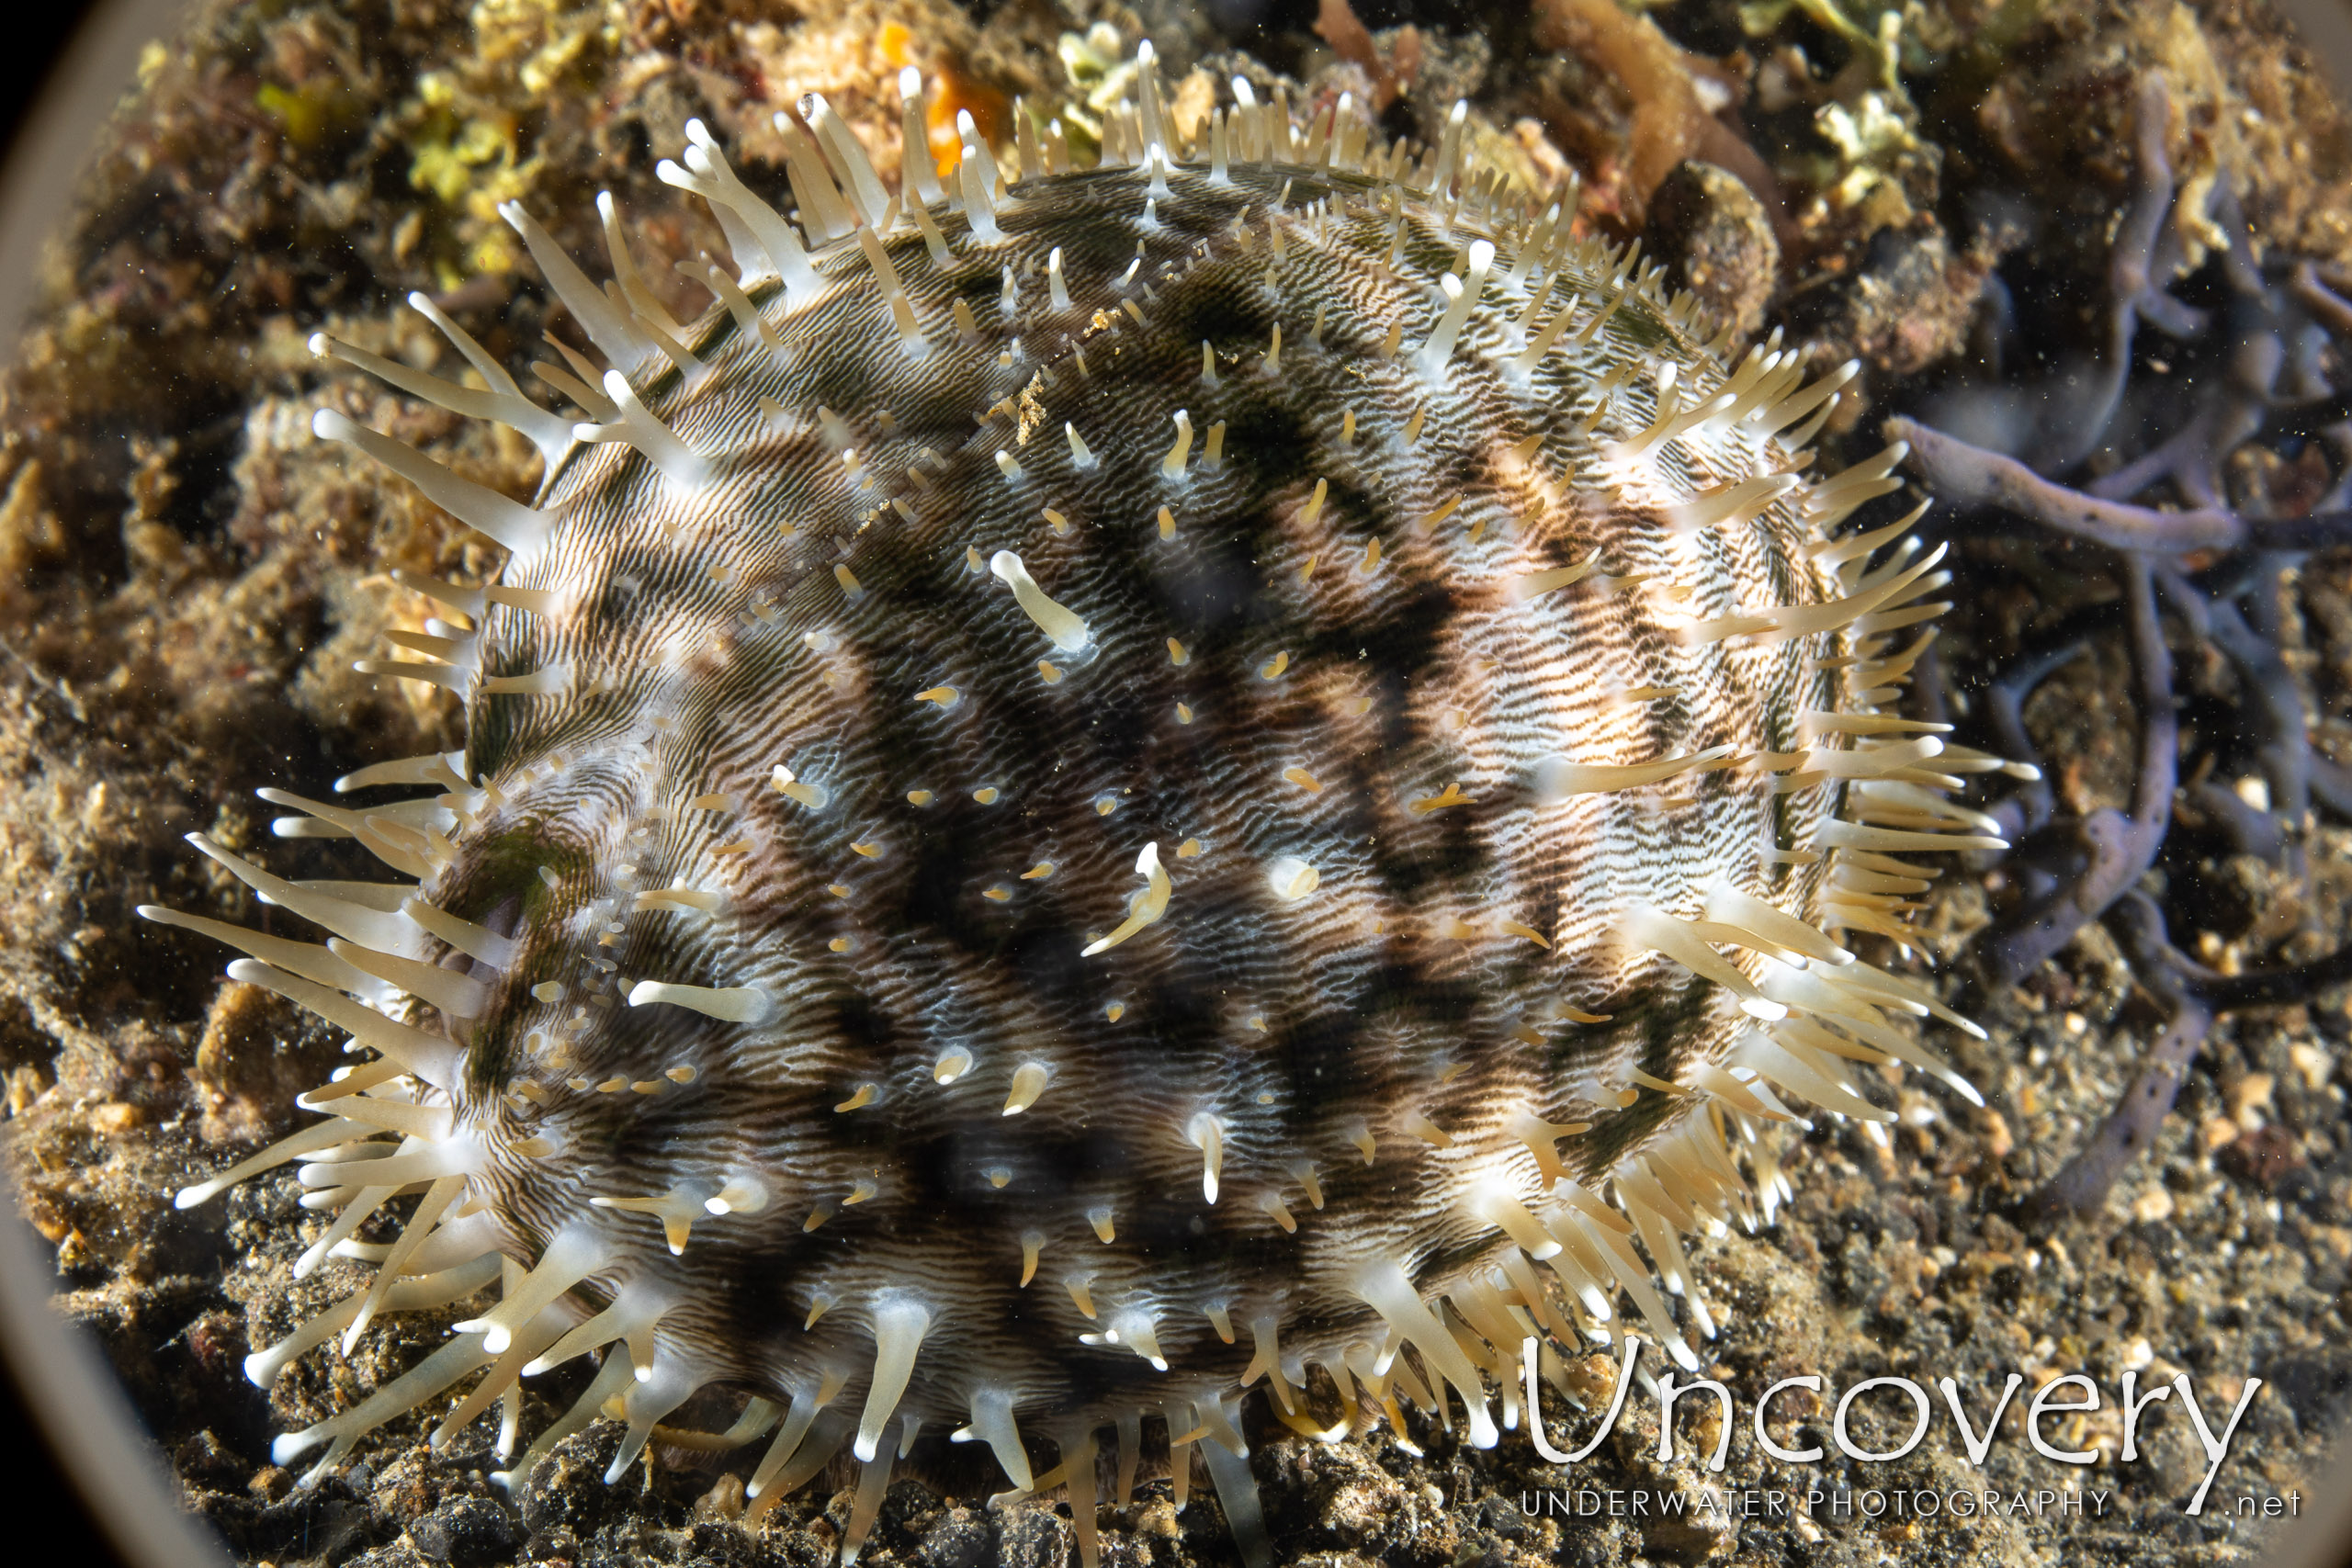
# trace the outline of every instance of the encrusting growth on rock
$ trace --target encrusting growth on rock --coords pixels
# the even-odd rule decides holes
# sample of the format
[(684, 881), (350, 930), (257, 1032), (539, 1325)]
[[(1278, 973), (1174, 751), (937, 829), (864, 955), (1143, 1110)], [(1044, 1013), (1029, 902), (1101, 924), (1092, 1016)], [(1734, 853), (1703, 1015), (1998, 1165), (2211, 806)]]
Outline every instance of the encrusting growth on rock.
[(967, 118), (948, 192), (889, 191), (821, 99), (781, 117), (800, 226), (748, 186), (699, 123), (662, 177), (708, 200), (734, 254), (703, 318), (678, 323), (648, 294), (608, 202), (609, 287), (598, 287), (518, 208), (507, 217), (603, 360), (544, 367), (581, 419), (534, 405), (462, 330), (427, 310), (490, 387), (473, 390), (319, 339), (316, 347), (449, 409), (513, 424), (550, 457), (533, 504), (498, 495), (329, 409), (315, 428), (390, 468), (511, 554), (483, 588), (425, 585), (449, 614), (378, 669), (464, 698), (466, 750), (366, 770), (337, 791), (423, 784), (422, 799), (338, 807), (284, 794), (291, 834), (354, 837), (397, 874), (384, 884), (294, 884), (201, 838), (197, 847), (328, 939), (312, 943), (152, 909), (246, 953), (231, 969), (347, 1029), (362, 1060), (302, 1102), (330, 1118), (180, 1196), (187, 1204), (288, 1161), (332, 1223), (303, 1262), (345, 1254), (370, 1214), (416, 1195), (376, 1285), (253, 1359), (255, 1380), (383, 1314), (474, 1300), (446, 1347), (348, 1410), (276, 1446), (334, 1467), (379, 1424), (475, 1379), (435, 1440), (502, 1402), (512, 1444), (523, 1377), (598, 1354), (587, 1392), (512, 1461), (511, 1479), (608, 1408), (627, 1421), (616, 1479), (684, 1399), (711, 1384), (751, 1396), (728, 1442), (774, 1435), (747, 1487), (755, 1517), (847, 1448), (864, 1468), (842, 1550), (856, 1557), (899, 1455), (927, 1433), (987, 1443), (1016, 1491), (1066, 1484), (1090, 1565), (1100, 1431), (1117, 1432), (1124, 1494), (1145, 1421), (1165, 1422), (1182, 1490), (1200, 1454), (1245, 1553), (1268, 1561), (1238, 1401), (1263, 1380), (1276, 1418), (1327, 1438), (1458, 1401), (1475, 1444), (1516, 1425), (1528, 1342), (1620, 1342), (1632, 1313), (1686, 1370), (1698, 1364), (1666, 1296), (1711, 1335), (1680, 1237), (1769, 1215), (1784, 1185), (1761, 1124), (1794, 1119), (1781, 1093), (1875, 1120), (1847, 1064), (1903, 1061), (1951, 1079), (1909, 1026), (1942, 1008), (1924, 987), (1859, 959), (1844, 932), (1905, 938), (1925, 852), (1998, 844), (1949, 793), (1998, 761), (1892, 716), (1946, 576), (1905, 529), (1843, 534), (1902, 454), (1816, 479), (1804, 448), (1851, 369), (1812, 382), (1776, 341), (1728, 357), (1637, 254), (1573, 232), (1573, 198), (1510, 192), (1465, 156), (1458, 110), (1433, 152), (1384, 145), (1349, 102), (1305, 125), (1247, 92), (1182, 146), (1147, 58), (1091, 170), (1045, 173), (1033, 127), (1001, 168)]

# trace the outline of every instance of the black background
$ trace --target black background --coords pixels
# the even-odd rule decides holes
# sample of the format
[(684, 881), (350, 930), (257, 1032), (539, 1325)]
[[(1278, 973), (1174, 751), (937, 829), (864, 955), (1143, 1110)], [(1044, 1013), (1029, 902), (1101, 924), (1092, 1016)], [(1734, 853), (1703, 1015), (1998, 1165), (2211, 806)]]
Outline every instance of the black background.
[[(9, 1557), (47, 1562), (60, 1568), (109, 1568), (120, 1562), (97, 1530), (72, 1484), (58, 1469), (15, 1384), (0, 1372), (0, 1391), (6, 1393), (5, 1428), (0, 1428), (0, 1510), (17, 1531)], [(9, 0), (6, 48), (0, 48), (0, 133), (12, 144), (49, 72), (90, 8), (85, 4)], [(13, 353), (13, 331), (0, 326), (0, 338)], [(14, 1202), (13, 1194), (0, 1194), (0, 1201)]]
[[(0, 1427), (0, 1515), (10, 1520), (11, 1539), (4, 1551), (7, 1561), (29, 1561), (60, 1568), (109, 1568), (121, 1563), (95, 1526), (72, 1483), (58, 1468), (13, 1382), (0, 1371), (0, 1399), (5, 1399), (5, 1426)], [(92, 8), (77, 0), (0, 0), (6, 7), (6, 48), (0, 48), (0, 136), (12, 143), (54, 63)], [(1260, 28), (1312, 17), (1310, 0), (1202, 0), (1220, 23), (1246, 36), (1254, 22)], [(1355, 0), (1355, 10), (1375, 28), (1396, 19), (1391, 10), (1408, 10), (1419, 20), (1446, 19), (1427, 15), (1467, 8), (1444, 3), (1397, 6), (1396, 0)], [(13, 350), (13, 337), (0, 325), (0, 352)], [(2346, 1562), (2352, 1562), (2352, 1542), (2346, 1542)], [(0, 1201), (14, 1201), (0, 1190)]]

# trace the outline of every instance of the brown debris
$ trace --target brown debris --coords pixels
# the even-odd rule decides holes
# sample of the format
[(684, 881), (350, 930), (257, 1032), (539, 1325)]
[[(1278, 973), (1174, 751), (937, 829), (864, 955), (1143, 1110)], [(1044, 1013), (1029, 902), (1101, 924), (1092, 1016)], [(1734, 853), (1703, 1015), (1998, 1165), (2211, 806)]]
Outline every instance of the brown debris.
[(1389, 50), (1383, 51), (1370, 30), (1355, 15), (1348, 0), (1320, 0), (1313, 30), (1326, 40), (1343, 60), (1365, 72), (1372, 81), (1371, 106), (1374, 117), (1384, 113), (1401, 93), (1409, 90), (1421, 62), (1423, 49), (1419, 29), (1409, 25), (1398, 29)]
[(2134, 84), (2151, 71), (2163, 76), (2174, 109), (2165, 150), (2185, 191), (2226, 180), (2236, 187), (2258, 246), (2341, 264), (2352, 260), (2352, 121), (2298, 39), (2269, 6), (2248, 4), (2109, 6), (2088, 0), (2050, 4), (1990, 74), (1970, 112), (2014, 180), (2053, 210), (2084, 218), (2079, 243), (2095, 250), (2106, 243), (2101, 213), (2128, 178), (2129, 124)]
[(1786, 224), (1777, 182), (1768, 165), (1745, 139), (1710, 113), (1695, 77), (1703, 73), (1723, 88), (1730, 85), (1721, 70), (1690, 55), (1667, 37), (1649, 17), (1631, 13), (1612, 0), (1537, 0), (1532, 37), (1540, 48), (1567, 51), (1613, 80), (1632, 105), (1628, 142), (1615, 177), (1614, 205), (1628, 227), (1639, 228), (1654, 193), (1676, 166), (1696, 157), (1726, 168), (1747, 185), (1771, 216), (1776, 231)]
[(1742, 339), (1756, 334), (1778, 288), (1781, 254), (1769, 211), (1741, 180), (1718, 165), (1692, 159), (1678, 166), (1653, 194), (1650, 209), (1650, 249), (1668, 263), (1669, 282), (1696, 295), (1722, 323), (1729, 323)]
[(1649, 197), (1674, 167), (1700, 152), (1705, 112), (1679, 49), (1647, 17), (1630, 15), (1611, 0), (1539, 0), (1535, 12), (1534, 39), (1541, 47), (1571, 51), (1614, 78), (1633, 103), (1630, 146), (1618, 181), (1621, 209), (1632, 221), (1645, 214)]
[(2239, 1135), (2216, 1154), (2216, 1163), (2224, 1172), (2266, 1192), (2274, 1191), (2284, 1179), (2304, 1166), (2296, 1136), (2285, 1128), (2273, 1123)]
[(299, 1011), (262, 987), (232, 981), (220, 989), (207, 1018), (190, 1078), (202, 1118), (199, 1137), (211, 1145), (261, 1139), (277, 1134), (297, 1118), (292, 1098), (322, 1081), (336, 1061), (334, 1050)]
[(1962, 350), (1981, 290), (1996, 257), (1979, 248), (1955, 254), (1943, 229), (1931, 219), (1922, 219), (1902, 232), (1886, 231), (1879, 242), (1874, 265), (1852, 277), (1850, 287), (1835, 294), (1836, 308), (1820, 322), (1815, 353), (1860, 358), (1873, 369), (1894, 377), (1916, 374)]

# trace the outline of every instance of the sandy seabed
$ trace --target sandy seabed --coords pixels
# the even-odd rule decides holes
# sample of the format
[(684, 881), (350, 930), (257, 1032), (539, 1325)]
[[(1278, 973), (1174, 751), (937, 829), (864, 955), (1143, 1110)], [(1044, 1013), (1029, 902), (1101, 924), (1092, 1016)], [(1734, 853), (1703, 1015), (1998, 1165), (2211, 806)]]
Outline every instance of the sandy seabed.
[[(1317, 103), (1349, 89), (1416, 135), (1464, 96), (1487, 154), (1537, 190), (1580, 170), (1584, 223), (1645, 243), (1743, 332), (1779, 325), (1816, 367), (1860, 356), (1867, 369), (1824, 448), (1868, 446), (1879, 418), (1958, 387), (2031, 375), (1992, 344), (1997, 300), (2030, 286), (2091, 333), (2109, 243), (2130, 187), (2130, 104), (2151, 73), (2169, 85), (2179, 170), (2234, 181), (2267, 264), (2352, 265), (2352, 130), (2276, 19), (2259, 5), (1915, 0), (1886, 57), (1875, 4), (1666, 4), (1641, 15), (1560, 0), (1505, 18), (1444, 4), (1366, 9), (910, 4), (212, 4), (148, 54), (50, 257), (44, 306), (0, 384), (0, 1072), (21, 1203), (56, 1255), (62, 1302), (104, 1342), (203, 1516), (251, 1563), (828, 1562), (850, 1503), (842, 1477), (819, 1481), (745, 1532), (740, 1479), (709, 1457), (669, 1448), (618, 1486), (598, 1481), (620, 1428), (605, 1422), (571, 1439), (511, 1504), (490, 1484), (489, 1423), (432, 1455), (403, 1418), (312, 1490), (267, 1461), (269, 1436), (330, 1414), (413, 1361), (447, 1327), (429, 1314), (384, 1325), (347, 1359), (318, 1351), (266, 1393), (243, 1380), (242, 1359), (363, 1279), (352, 1263), (296, 1282), (289, 1265), (321, 1223), (274, 1179), (181, 1213), (168, 1195), (285, 1128), (337, 1050), (333, 1032), (219, 973), (220, 953), (132, 917), (141, 902), (234, 914), (245, 901), (180, 836), (264, 841), (263, 783), (309, 790), (365, 762), (455, 743), (454, 710), (350, 673), (387, 627), (422, 625), (390, 568), (479, 577), (493, 561), (433, 507), (308, 434), (324, 370), (303, 347), (314, 329), (392, 355), (434, 352), (406, 291), (432, 291), (519, 371), (534, 355), (548, 301), (493, 211), (521, 197), (577, 254), (595, 252), (592, 194), (611, 187), (661, 276), (718, 236), (651, 168), (701, 116), (758, 171), (779, 157), (766, 114), (818, 89), (897, 167), (896, 70), (913, 62), (1000, 129), (1012, 98), (1082, 109), (1102, 63), (1153, 38), (1182, 115), (1237, 72)], [(2225, 1018), (2158, 1137), (2091, 1218), (2036, 1228), (2023, 1204), (2108, 1111), (2162, 1018), (2097, 925), (2018, 986), (1970, 1000), (1990, 1040), (1937, 1037), (1986, 1107), (1909, 1081), (1881, 1086), (1902, 1120), (1889, 1139), (1825, 1120), (1787, 1155), (1795, 1197), (1770, 1227), (1695, 1248), (1700, 1285), (1724, 1327), (1702, 1356), (1737, 1403), (1724, 1471), (1704, 1468), (1722, 1431), (1711, 1397), (1687, 1398), (1672, 1461), (1660, 1461), (1656, 1397), (1639, 1387), (1589, 1460), (1554, 1466), (1521, 1429), (1478, 1451), (1430, 1422), (1328, 1448), (1266, 1422), (1250, 1431), (1271, 1530), (1283, 1561), (1321, 1564), (2219, 1562), (2248, 1560), (2302, 1507), (2344, 1416), (2352, 1350), (2352, 1159), (2346, 995)], [(2352, 831), (2323, 812), (2274, 863), (2180, 829), (2151, 877), (2183, 946), (2221, 968), (2307, 959), (2352, 932)], [(1992, 529), (1964, 536), (1942, 681), (1953, 713), (2039, 629), (2116, 599), (2098, 552)], [(1049, 1565), (1073, 1559), (1067, 1504), (986, 1505), (994, 1472), (975, 1468), (894, 1483), (865, 1562)], [(2077, 814), (2130, 799), (2136, 714), (2121, 641), (2108, 636), (2041, 688), (2025, 718), (2062, 799)], [(2352, 557), (2315, 555), (2289, 578), (2278, 637), (2323, 754), (2352, 754)], [(1205, 1487), (1179, 1513), (1163, 1475), (1101, 1513), (1106, 1562), (1238, 1562)], [(519, 494), (537, 464), (522, 439), (371, 392), (373, 423)], [(2186, 1511), (2211, 1465), (2177, 1404), (2145, 1419), (2130, 1462), (2115, 1396), (2128, 1372), (2142, 1390), (2186, 1375), (2217, 1426), (2260, 1376), (2199, 1516)], [(2007, 876), (1978, 865), (1941, 882), (1932, 938), (1955, 996)], [(2177, 640), (2188, 724), (2217, 730), (2245, 695), (2218, 657)], [(1585, 1446), (1615, 1381), (1605, 1358), (1566, 1369), (1586, 1413), (1544, 1388), (1555, 1446)], [(2233, 498), (2312, 490), (2310, 446), (2235, 453)], [(2012, 1371), (2024, 1384), (1976, 1467), (1936, 1385), (1953, 1378), (1980, 1420)], [(1902, 1377), (1936, 1397), (1927, 1438), (1887, 1461), (1914, 1426), (1910, 1396), (1889, 1385), (1835, 1421), (1841, 1390)], [(2102, 1408), (2025, 1420), (2037, 1390), (2075, 1372), (2094, 1380)], [(271, 847), (277, 869), (363, 875), (347, 849), (303, 840)], [(1766, 1389), (1813, 1373), (1773, 1403), (1777, 1460), (1747, 1419)], [(1102, 24), (1118, 52), (1057, 51)], [(2033, 1436), (2097, 1461), (2046, 1460)]]

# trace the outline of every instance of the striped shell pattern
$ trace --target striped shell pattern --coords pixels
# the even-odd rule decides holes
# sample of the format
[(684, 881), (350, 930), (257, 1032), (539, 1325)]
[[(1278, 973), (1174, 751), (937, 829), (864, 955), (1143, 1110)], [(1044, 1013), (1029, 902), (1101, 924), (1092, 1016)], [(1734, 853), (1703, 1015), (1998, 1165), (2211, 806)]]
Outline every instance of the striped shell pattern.
[[(1531, 205), (1464, 158), (1459, 110), (1438, 148), (1382, 147), (1346, 101), (1306, 122), (1240, 94), (1186, 147), (1146, 66), (1090, 170), (1024, 118), (1005, 168), (971, 131), (944, 191), (919, 156), (891, 189), (821, 98), (780, 118), (797, 209), (790, 219), (744, 184), (701, 126), (662, 177), (709, 200), (734, 259), (692, 268), (715, 302), (692, 324), (664, 311), (605, 204), (612, 284), (597, 286), (518, 208), (508, 215), (593, 350), (538, 368), (578, 416), (537, 403), (458, 325), (419, 299), (477, 374), (462, 385), (321, 338), (314, 348), (537, 443), (548, 478), (525, 505), (327, 409), (315, 421), (511, 553), (486, 584), (407, 580), (443, 609), (379, 670), (463, 698), (465, 750), (372, 766), (336, 784), (368, 806), (264, 792), (297, 811), (281, 832), (355, 838), (397, 874), (389, 883), (293, 883), (198, 835), (197, 847), (326, 938), (315, 943), (152, 908), (244, 951), (231, 971), (347, 1029), (358, 1063), (301, 1100), (326, 1118), (180, 1197), (184, 1205), (289, 1160), (327, 1225), (301, 1260), (373, 1259), (374, 1283), (251, 1359), (256, 1382), (382, 1313), (473, 1302), (446, 1346), (356, 1406), (277, 1446), (336, 1464), (368, 1430), (470, 1380), (436, 1441), (503, 1402), (515, 1443), (522, 1380), (582, 1355), (602, 1359), (583, 1394), (512, 1461), (517, 1477), (601, 1412), (628, 1423), (613, 1479), (698, 1388), (739, 1390), (755, 1517), (847, 1450), (863, 1467), (842, 1556), (855, 1558), (898, 1457), (927, 1432), (989, 1444), (1016, 1493), (1066, 1485), (1090, 1565), (1102, 1435), (1131, 1485), (1144, 1422), (1165, 1423), (1181, 1503), (1200, 1454), (1244, 1551), (1266, 1560), (1239, 1401), (1261, 1384), (1277, 1418), (1328, 1439), (1455, 1403), (1476, 1444), (1517, 1423), (1541, 1345), (1608, 1345), (1640, 1328), (1694, 1368), (1679, 1318), (1711, 1335), (1681, 1237), (1768, 1216), (1785, 1186), (1762, 1130), (1799, 1101), (1876, 1122), (1847, 1064), (1904, 1061), (1962, 1085), (1913, 1035), (1932, 995), (1856, 955), (1849, 932), (1905, 941), (1926, 852), (1987, 845), (1990, 822), (1950, 799), (1964, 773), (2001, 766), (1893, 713), (1945, 578), (1899, 520), (1855, 533), (1846, 520), (1894, 488), (1895, 449), (1823, 479), (1806, 451), (1852, 367), (1814, 380), (1774, 343), (1736, 352), (1634, 252), (1573, 231), (1574, 197)], [(415, 1194), (394, 1241), (357, 1240), (368, 1217)]]

